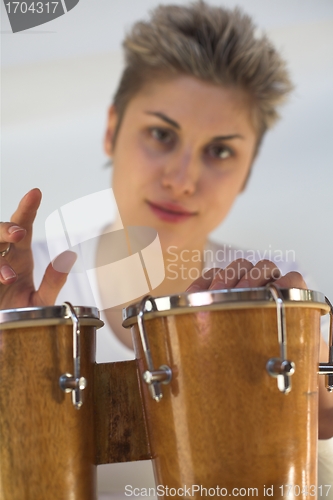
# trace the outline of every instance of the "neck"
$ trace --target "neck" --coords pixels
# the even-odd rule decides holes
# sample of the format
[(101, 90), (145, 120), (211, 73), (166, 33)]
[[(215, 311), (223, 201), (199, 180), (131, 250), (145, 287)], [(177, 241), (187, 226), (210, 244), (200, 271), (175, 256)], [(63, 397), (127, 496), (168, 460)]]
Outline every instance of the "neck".
[[(170, 295), (184, 292), (194, 281), (201, 276), (204, 265), (203, 258), (206, 243), (205, 239), (198, 243), (189, 242), (184, 246), (180, 247), (175, 244), (170, 244), (170, 237), (165, 241), (161, 236), (160, 241), (162, 249), (164, 263), (165, 275), (163, 282), (152, 290), (151, 294), (155, 296)], [(155, 240), (156, 234), (152, 229), (141, 227), (137, 230), (128, 226), (125, 230), (128, 254), (133, 254), (146, 248)], [(97, 266), (103, 262), (108, 262), (108, 257), (111, 249), (115, 250), (118, 241), (114, 239), (114, 233), (111, 232), (100, 238), (97, 257)], [(159, 251), (157, 251), (156, 264), (150, 265), (150, 270), (154, 269), (154, 265), (160, 265)], [(149, 254), (150, 263), (155, 259), (154, 252)], [(104, 277), (99, 275), (98, 282)], [(141, 261), (145, 255), (141, 254)]]
[(153, 291), (154, 295), (169, 295), (183, 292), (191, 285), (193, 281), (201, 276), (204, 265), (203, 258), (204, 244), (199, 247), (187, 248), (178, 249), (176, 246), (169, 246), (165, 249), (163, 249), (163, 253), (165, 269), (165, 278), (161, 285)]

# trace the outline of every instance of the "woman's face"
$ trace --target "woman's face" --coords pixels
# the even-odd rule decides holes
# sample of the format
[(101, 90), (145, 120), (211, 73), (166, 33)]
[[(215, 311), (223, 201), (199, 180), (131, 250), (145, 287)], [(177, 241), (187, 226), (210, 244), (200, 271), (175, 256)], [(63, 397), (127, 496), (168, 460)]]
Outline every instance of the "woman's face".
[(163, 247), (176, 246), (180, 249), (202, 248), (209, 233), (224, 219), (238, 194), (242, 189), (250, 168), (256, 144), (256, 134), (250, 119), (250, 105), (245, 94), (233, 88), (222, 88), (188, 76), (180, 76), (163, 82), (156, 81), (145, 86), (127, 105), (114, 145), (112, 141), (118, 118), (114, 108), (110, 110), (108, 128), (105, 141), (106, 153), (112, 156), (114, 166), (113, 187), (121, 217), (124, 225), (145, 225), (157, 229)]

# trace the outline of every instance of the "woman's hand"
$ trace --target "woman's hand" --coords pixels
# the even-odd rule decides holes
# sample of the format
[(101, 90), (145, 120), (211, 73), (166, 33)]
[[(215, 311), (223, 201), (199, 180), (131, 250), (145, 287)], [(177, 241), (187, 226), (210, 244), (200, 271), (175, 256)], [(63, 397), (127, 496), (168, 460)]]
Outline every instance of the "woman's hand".
[(237, 259), (224, 269), (213, 268), (203, 274), (203, 276), (194, 281), (186, 291), (191, 292), (207, 290), (219, 290), (235, 288), (251, 288), (264, 286), (269, 283), (273, 282), (281, 287), (289, 288), (293, 287), (306, 289), (307, 287), (301, 275), (297, 272), (290, 272), (282, 277), (280, 271), (273, 262), (266, 260), (260, 261), (255, 265), (244, 259)]
[(18, 308), (23, 307), (52, 305), (65, 282), (69, 271), (76, 259), (76, 254), (72, 252), (65, 252), (58, 257), (61, 261), (61, 268), (68, 272), (59, 272), (55, 270), (51, 263), (47, 268), (39, 289), (35, 290), (33, 279), (33, 257), (31, 247), (33, 225), (41, 200), (42, 195), (39, 189), (33, 189), (24, 196), (12, 217), (10, 222), (0, 222), (0, 253), (11, 247), (5, 256), (0, 256), (0, 309)]
[[(238, 259), (224, 269), (213, 268), (206, 272), (189, 286), (186, 292), (193, 292), (207, 290), (219, 290), (235, 288), (249, 288), (260, 287), (272, 282), (281, 287), (288, 288), (297, 288), (306, 289), (307, 286), (300, 274), (296, 272), (289, 272), (283, 277), (275, 264), (267, 260), (263, 260), (254, 265), (249, 261), (242, 259)], [(327, 439), (333, 437), (333, 393), (329, 393), (326, 389), (325, 384), (325, 377), (319, 376), (319, 422), (318, 437), (321, 439)], [(328, 358), (328, 347), (321, 335), (320, 340), (320, 349), (319, 358), (320, 362), (327, 362)]]

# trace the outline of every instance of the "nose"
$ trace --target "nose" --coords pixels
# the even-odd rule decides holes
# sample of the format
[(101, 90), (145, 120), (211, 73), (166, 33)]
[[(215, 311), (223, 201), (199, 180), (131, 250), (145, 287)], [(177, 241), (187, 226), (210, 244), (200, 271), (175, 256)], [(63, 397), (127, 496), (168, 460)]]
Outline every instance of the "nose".
[(200, 166), (198, 161), (195, 157), (193, 153), (189, 151), (181, 152), (181, 153), (174, 158), (164, 167), (162, 175), (162, 186), (172, 192), (172, 195), (176, 197), (187, 196), (193, 195), (196, 191), (200, 174)]

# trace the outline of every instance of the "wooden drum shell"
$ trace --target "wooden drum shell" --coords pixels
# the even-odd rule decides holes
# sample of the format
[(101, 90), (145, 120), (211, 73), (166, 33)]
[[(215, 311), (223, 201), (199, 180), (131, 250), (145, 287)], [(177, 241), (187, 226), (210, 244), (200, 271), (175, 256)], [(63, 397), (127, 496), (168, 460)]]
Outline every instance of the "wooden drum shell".
[(44, 500), (48, 498), (55, 500), (92, 500), (96, 498), (96, 481), (94, 415), (93, 403), (95, 348), (95, 329), (102, 324), (98, 319), (90, 321), (85, 320), (81, 326), (81, 373), (87, 380), (87, 386), (83, 392), (83, 406), (78, 410), (73, 406), (71, 395), (63, 392), (59, 386), (59, 376), (66, 372), (73, 373), (73, 329), (71, 324), (44, 324), (30, 322), (30, 326), (0, 329), (0, 496), (1, 500)]
[[(286, 307), (288, 358), (295, 362), (296, 370), (292, 378), (292, 390), (288, 395), (278, 391), (276, 379), (267, 374), (266, 365), (268, 358), (280, 356), (277, 334), (277, 310), (272, 304), (263, 307), (253, 306), (226, 307), (220, 310), (199, 310), (189, 313), (154, 317), (145, 321), (145, 327), (155, 368), (167, 364), (174, 374), (169, 385), (162, 385), (163, 397), (159, 403), (153, 400), (145, 383), (141, 382), (151, 449), (157, 484), (175, 488), (197, 485), (207, 488), (257, 488), (259, 498), (264, 496), (264, 487), (274, 487), (274, 498), (280, 498), (279, 485), (292, 484), (307, 487), (317, 484), (318, 386), (317, 377), (321, 307), (303, 305)], [(142, 347), (138, 326), (134, 325), (132, 329), (139, 369), (142, 374), (147, 368)]]

